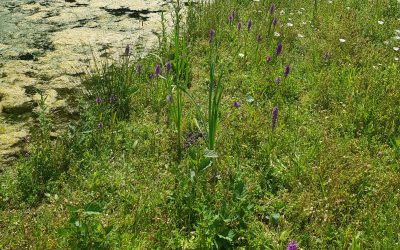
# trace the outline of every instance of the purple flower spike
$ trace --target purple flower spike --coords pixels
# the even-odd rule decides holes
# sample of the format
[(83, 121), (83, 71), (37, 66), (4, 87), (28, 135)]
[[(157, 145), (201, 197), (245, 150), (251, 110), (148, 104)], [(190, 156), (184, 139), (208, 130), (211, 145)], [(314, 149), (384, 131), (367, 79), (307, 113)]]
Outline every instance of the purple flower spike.
[(229, 22), (231, 26), (233, 21), (233, 16), (231, 14), (229, 17)]
[(324, 54), (324, 59), (326, 62), (329, 58), (329, 54), (330, 53), (326, 52)]
[(167, 98), (168, 103), (171, 104), (172, 102), (172, 96), (170, 95), (168, 95)]
[(276, 17), (273, 19), (273, 23), (272, 23), (274, 27), (276, 27), (278, 20)]
[(277, 123), (278, 119), (278, 116), (279, 110), (277, 106), (276, 105), (273, 109), (272, 114), (272, 124), (271, 126), (273, 130), (276, 128)]
[(271, 4), (270, 9), (270, 15), (274, 15), (275, 11), (275, 5), (273, 4)]
[(137, 73), (140, 74), (141, 74), (142, 70), (142, 66), (143, 65), (139, 64), (137, 66)]
[(171, 62), (168, 60), (166, 63), (166, 67), (165, 65), (167, 73), (171, 70), (172, 66), (171, 67)]
[(96, 99), (96, 103), (99, 104), (102, 102), (102, 101), (101, 97), (97, 96)]
[(250, 18), (248, 21), (247, 27), (248, 31), (250, 31), (252, 27), (252, 21)]
[(150, 79), (153, 79), (155, 77), (154, 73), (150, 73), (149, 76)]
[(297, 250), (298, 248), (298, 243), (296, 241), (293, 241), (289, 242), (289, 243), (287, 247), (287, 250)]
[(276, 55), (279, 56), (281, 54), (283, 47), (281, 42), (279, 42), (279, 44), (277, 46), (276, 51)]
[(290, 65), (286, 65), (284, 69), (284, 76), (287, 77), (289, 75), (290, 71)]
[(157, 76), (160, 75), (161, 71), (161, 65), (159, 64), (157, 64), (155, 69), (155, 73)]
[(130, 52), (130, 46), (128, 45), (126, 45), (125, 50), (124, 56), (125, 54), (125, 56), (129, 56)]
[(240, 107), (240, 103), (236, 101), (233, 103), (233, 107), (238, 108)]
[(237, 26), (238, 31), (240, 31), (242, 26), (242, 22), (239, 22)]
[(215, 34), (215, 30), (211, 29), (209, 32), (209, 41), (211, 44), (214, 40)]
[(97, 125), (98, 129), (103, 129), (104, 127), (103, 123), (98, 123), (98, 127)]
[(261, 43), (263, 38), (262, 37), (260, 34), (259, 35), (258, 34), (256, 39), (258, 43)]
[(111, 105), (112, 104), (116, 102), (116, 98), (117, 99), (115, 95), (111, 95), (110, 100)]
[(279, 77), (277, 77), (275, 81), (275, 82), (278, 86), (281, 82), (281, 78)]
[(270, 63), (272, 59), (271, 56), (268, 56), (266, 60), (268, 64), (269, 63)]

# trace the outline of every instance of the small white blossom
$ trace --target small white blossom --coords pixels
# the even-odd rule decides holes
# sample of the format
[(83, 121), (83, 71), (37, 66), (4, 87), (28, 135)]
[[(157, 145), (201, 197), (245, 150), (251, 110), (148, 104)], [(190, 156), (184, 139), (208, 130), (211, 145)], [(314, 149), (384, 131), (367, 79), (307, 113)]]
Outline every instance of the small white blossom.
[(378, 24), (383, 25), (384, 23), (385, 22), (380, 20), (379, 19)]
[(345, 43), (346, 41), (346, 40), (341, 38), (339, 40), (341, 43)]
[(394, 47), (392, 48), (396, 51), (399, 51), (400, 49), (399, 47)]
[(274, 32), (274, 36), (276, 37), (280, 37), (280, 33), (276, 32)]
[(244, 58), (245, 55), (243, 53), (239, 53), (238, 55), (240, 58)]
[(298, 38), (304, 38), (304, 35), (303, 35), (299, 33), (298, 35), (297, 33)]
[(287, 23), (287, 27), (293, 27), (293, 24), (291, 23)]
[(389, 41), (384, 41), (383, 43), (386, 45), (390, 44), (389, 43)]

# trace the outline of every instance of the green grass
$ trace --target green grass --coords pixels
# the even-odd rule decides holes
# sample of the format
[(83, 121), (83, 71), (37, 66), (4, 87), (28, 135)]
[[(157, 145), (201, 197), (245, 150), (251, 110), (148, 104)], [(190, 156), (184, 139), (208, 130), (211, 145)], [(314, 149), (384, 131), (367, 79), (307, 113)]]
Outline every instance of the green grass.
[[(65, 133), (56, 140), (50, 136), (51, 120), (56, 118), (43, 107), (29, 157), (23, 157), (0, 176), (0, 249), (218, 249), (285, 249), (290, 241), (297, 241), (300, 249), (399, 249), (400, 214), (400, 85), (399, 52), (395, 51), (400, 6), (396, 0), (369, 1), (349, 0), (332, 1), (275, 1), (276, 10), (273, 16), (269, 13), (271, 1), (244, 1), (219, 0), (190, 5), (185, 23), (175, 16), (175, 29), (171, 37), (160, 37), (160, 46), (143, 59), (125, 58), (119, 63), (105, 64), (84, 80), (90, 94), (80, 96), (80, 119), (65, 125)], [(272, 109), (279, 106), (277, 126), (272, 129)], [(221, 92), (212, 77), (218, 77), (219, 72), (224, 72), (220, 81), (225, 88)], [(149, 78), (157, 64), (162, 65), (161, 76)], [(164, 66), (167, 61), (172, 62), (172, 71), (166, 74)], [(282, 53), (277, 57), (276, 48), (280, 41), (283, 46)], [(290, 64), (291, 72), (285, 77), (283, 68)], [(274, 15), (279, 19), (277, 27), (271, 26)], [(210, 45), (209, 32), (215, 30), (214, 39)], [(137, 63), (143, 64), (142, 73), (137, 72)], [(228, 21), (233, 10), (235, 14), (232, 25)], [(248, 32), (247, 23), (250, 18), (253, 24)], [(259, 34), (263, 37), (259, 43), (256, 38)], [(243, 28), (236, 30), (240, 20)], [(113, 94), (117, 100), (109, 101)], [(103, 101), (96, 104), (96, 97)]]

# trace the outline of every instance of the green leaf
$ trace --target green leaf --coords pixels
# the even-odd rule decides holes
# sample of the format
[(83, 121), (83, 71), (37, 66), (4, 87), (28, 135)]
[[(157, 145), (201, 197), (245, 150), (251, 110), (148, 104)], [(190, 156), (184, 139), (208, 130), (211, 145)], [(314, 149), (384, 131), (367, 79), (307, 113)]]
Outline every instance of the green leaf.
[(280, 214), (278, 213), (273, 213), (271, 216), (273, 222), (277, 224), (278, 222), (279, 224)]
[(190, 170), (190, 178), (191, 182), (194, 182), (194, 178), (196, 175), (194, 171), (192, 170)]
[(249, 103), (253, 103), (254, 102), (254, 98), (250, 95), (249, 94), (246, 98), (246, 101)]
[(85, 206), (84, 211), (84, 213), (87, 214), (91, 215), (94, 214), (100, 214), (103, 210), (99, 204), (97, 203), (89, 203)]
[(219, 235), (217, 236), (219, 237), (226, 240), (230, 242), (232, 242), (234, 237), (234, 232), (231, 230), (229, 231), (227, 236)]
[(219, 155), (215, 152), (217, 151), (206, 149), (205, 149), (204, 153), (204, 157), (209, 158), (217, 158), (218, 156)]

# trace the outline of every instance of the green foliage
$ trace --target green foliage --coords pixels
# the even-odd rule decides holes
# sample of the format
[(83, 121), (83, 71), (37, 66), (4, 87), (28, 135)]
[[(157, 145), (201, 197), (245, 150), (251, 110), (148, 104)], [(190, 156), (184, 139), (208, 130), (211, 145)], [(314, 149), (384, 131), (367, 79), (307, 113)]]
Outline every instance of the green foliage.
[[(224, 87), (222, 83), (222, 79), (223, 73), (221, 72), (218, 77), (215, 74), (215, 59), (212, 58), (210, 64), (210, 77), (209, 82), (208, 105), (208, 150), (215, 150), (216, 144), (216, 136), (218, 124), (219, 115), (219, 109), (221, 101), (223, 91)], [(213, 57), (213, 55), (210, 56)]]
[(99, 204), (95, 203), (88, 203), (83, 208), (79, 208), (72, 206), (68, 207), (69, 213), (69, 225), (60, 231), (60, 236), (67, 239), (70, 249), (111, 249), (112, 245), (108, 238), (112, 230), (112, 226), (104, 226), (98, 217), (102, 214), (103, 210)]
[(39, 109), (37, 113), (38, 117), (38, 128), (37, 132), (34, 136), (37, 138), (31, 156), (26, 161), (22, 161), (18, 168), (18, 187), (22, 195), (22, 199), (27, 202), (33, 204), (39, 201), (43, 198), (44, 194), (51, 189), (51, 183), (55, 181), (65, 169), (63, 162), (64, 155), (56, 153), (59, 151), (54, 151), (54, 148), (61, 147), (63, 146), (52, 142), (50, 137), (51, 129), (51, 122), (46, 104), (46, 97), (41, 94), (41, 98), (38, 104)]
[[(53, 136), (50, 116), (43, 97), (39, 104), (38, 125), (28, 157), (22, 159), (13, 167), (0, 174), (0, 240), (2, 248), (75, 249), (285, 249), (291, 240), (297, 241), (301, 249), (399, 249), (400, 190), (400, 105), (398, 52), (394, 50), (396, 22), (399, 5), (391, 0), (381, 2), (349, 1), (277, 1), (274, 15), (269, 12), (271, 1), (221, 1), (188, 2), (188, 9), (180, 2), (175, 2), (174, 29), (168, 35), (164, 19), (160, 46), (136, 61), (127, 55), (114, 64), (105, 63), (85, 80), (89, 93), (79, 104), (79, 119), (68, 124), (61, 135)], [(272, 129), (272, 111), (275, 106), (279, 106), (278, 124)], [(148, 77), (158, 63), (161, 68), (158, 77)], [(282, 54), (276, 55), (276, 49), (279, 42), (283, 44)], [(285, 65), (291, 65), (290, 75), (284, 76)], [(167, 73), (163, 65), (171, 61), (172, 69)], [(212, 28), (216, 33), (211, 45), (209, 33)], [(249, 18), (253, 23), (252, 29), (246, 29)], [(136, 67), (139, 63), (144, 66), (140, 73)], [(279, 19), (277, 26), (272, 25), (275, 17)]]

